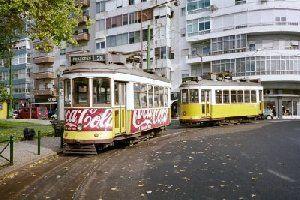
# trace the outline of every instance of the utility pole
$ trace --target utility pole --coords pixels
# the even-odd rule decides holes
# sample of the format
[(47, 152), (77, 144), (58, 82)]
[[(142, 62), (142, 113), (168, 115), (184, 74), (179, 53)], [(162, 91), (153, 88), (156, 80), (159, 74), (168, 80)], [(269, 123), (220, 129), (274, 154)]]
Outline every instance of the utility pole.
[(9, 92), (10, 100), (9, 104), (8, 117), (11, 118), (12, 118), (13, 108), (12, 103), (13, 105), (13, 86), (12, 71), (12, 51), (10, 47), (9, 52), (8, 64), (9, 70)]
[(151, 33), (150, 29), (150, 25), (148, 25), (147, 32), (147, 72), (150, 68), (150, 38), (151, 40), (150, 35), (150, 31)]
[(143, 11), (141, 7), (140, 12), (140, 21), (141, 19), (140, 24), (140, 67), (142, 70), (143, 66), (143, 23), (142, 25), (143, 19), (142, 21)]

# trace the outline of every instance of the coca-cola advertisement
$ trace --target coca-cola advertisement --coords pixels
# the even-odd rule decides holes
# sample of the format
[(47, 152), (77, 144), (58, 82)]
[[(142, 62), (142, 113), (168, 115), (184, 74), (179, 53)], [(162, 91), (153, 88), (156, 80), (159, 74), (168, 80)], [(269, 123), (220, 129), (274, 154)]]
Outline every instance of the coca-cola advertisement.
[(148, 130), (150, 129), (168, 125), (170, 124), (169, 112), (168, 108), (161, 108), (157, 109), (145, 109), (133, 110), (132, 113), (132, 117), (131, 132), (134, 133), (139, 131)]
[(73, 131), (79, 130), (80, 129), (83, 131), (111, 131), (112, 129), (112, 110), (110, 109), (104, 109), (102, 108), (98, 109), (94, 109), (87, 108), (83, 109), (70, 109), (66, 110), (65, 118), (65, 122), (66, 130)]

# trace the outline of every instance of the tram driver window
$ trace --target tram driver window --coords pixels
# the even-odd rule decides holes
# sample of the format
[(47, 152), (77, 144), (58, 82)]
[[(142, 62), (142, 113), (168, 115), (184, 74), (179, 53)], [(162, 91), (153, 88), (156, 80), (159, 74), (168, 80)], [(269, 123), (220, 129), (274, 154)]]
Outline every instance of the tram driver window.
[(183, 103), (188, 103), (188, 89), (182, 89), (182, 93), (181, 91), (182, 95), (182, 98), (181, 96), (182, 102)]
[(189, 90), (190, 96), (189, 94), (190, 98), (190, 103), (199, 103), (199, 90), (197, 89), (191, 89)]
[(93, 81), (93, 105), (96, 106), (109, 106), (111, 103), (111, 94), (110, 83), (110, 79), (106, 78), (94, 78)]
[(168, 93), (169, 89), (168, 88), (164, 88), (164, 107), (168, 107)]
[(74, 85), (73, 98), (74, 106), (83, 107), (88, 107), (89, 105), (89, 79), (87, 78), (75, 78), (74, 81)]
[(216, 90), (216, 103), (218, 104), (222, 104), (222, 91), (220, 90)]
[(64, 104), (66, 107), (70, 107), (71, 105), (71, 83), (70, 79), (66, 79), (64, 82)]
[(245, 90), (244, 93), (245, 103), (250, 103), (250, 91), (249, 90)]

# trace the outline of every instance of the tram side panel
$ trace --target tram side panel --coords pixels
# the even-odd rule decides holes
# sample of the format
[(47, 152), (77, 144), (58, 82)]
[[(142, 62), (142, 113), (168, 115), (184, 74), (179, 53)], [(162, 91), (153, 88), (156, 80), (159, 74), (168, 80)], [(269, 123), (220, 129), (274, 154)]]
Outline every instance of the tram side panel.
[(129, 113), (131, 121), (130, 128), (130, 133), (132, 134), (157, 128), (170, 125), (171, 120), (170, 109), (170, 108), (165, 107), (163, 108), (154, 108), (136, 109), (129, 111)]

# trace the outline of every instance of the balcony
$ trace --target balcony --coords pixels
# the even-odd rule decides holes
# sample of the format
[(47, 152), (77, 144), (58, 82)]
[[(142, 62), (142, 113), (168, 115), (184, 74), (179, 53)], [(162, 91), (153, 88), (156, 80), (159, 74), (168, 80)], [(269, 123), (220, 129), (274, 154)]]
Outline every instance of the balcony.
[(83, 7), (89, 7), (90, 5), (90, 0), (75, 0), (75, 5), (77, 6), (81, 5)]
[(37, 72), (32, 74), (32, 78), (35, 79), (54, 79), (55, 77), (55, 76), (54, 72), (48, 71), (46, 72)]
[(34, 63), (38, 65), (52, 65), (54, 63), (55, 59), (55, 57), (51, 55), (44, 54), (44, 55), (34, 57), (33, 60)]
[(90, 40), (90, 34), (85, 32), (81, 33), (80, 33), (76, 35), (74, 35), (74, 39), (78, 42), (86, 42)]
[(89, 20), (89, 16), (85, 15), (83, 15), (79, 20), (78, 24), (79, 26), (87, 24), (87, 23)]
[(37, 91), (37, 89), (33, 91), (35, 97), (36, 96), (57, 96), (57, 90), (53, 88), (52, 89), (48, 88), (43, 88), (45, 89), (38, 89)]

